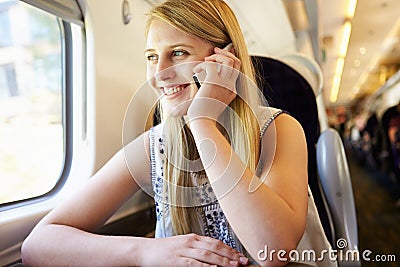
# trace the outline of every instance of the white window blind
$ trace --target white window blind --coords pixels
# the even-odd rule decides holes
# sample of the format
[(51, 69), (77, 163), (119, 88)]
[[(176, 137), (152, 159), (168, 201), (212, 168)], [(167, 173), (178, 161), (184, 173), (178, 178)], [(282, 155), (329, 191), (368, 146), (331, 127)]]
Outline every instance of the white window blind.
[(83, 16), (80, 8), (76, 0), (22, 0), (22, 1), (37, 7), (46, 11), (54, 15), (62, 18), (63, 20), (83, 26)]

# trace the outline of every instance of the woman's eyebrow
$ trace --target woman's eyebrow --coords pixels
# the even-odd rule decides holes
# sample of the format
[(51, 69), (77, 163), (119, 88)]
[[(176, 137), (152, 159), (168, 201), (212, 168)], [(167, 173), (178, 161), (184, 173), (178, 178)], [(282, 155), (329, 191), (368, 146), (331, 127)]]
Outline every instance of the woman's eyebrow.
[[(181, 47), (194, 48), (194, 46), (186, 44), (181, 43), (183, 44), (177, 43), (179, 44), (174, 44), (167, 47), (170, 49), (172, 49), (177, 47)], [(153, 48), (149, 48), (145, 50), (144, 53), (153, 52), (157, 50)]]
[(169, 46), (169, 48), (182, 47), (194, 48), (194, 46), (186, 44), (178, 44), (180, 43)]
[(147, 53), (156, 51), (157, 50), (153, 49), (149, 48), (151, 49), (147, 49), (143, 52), (146, 54)]

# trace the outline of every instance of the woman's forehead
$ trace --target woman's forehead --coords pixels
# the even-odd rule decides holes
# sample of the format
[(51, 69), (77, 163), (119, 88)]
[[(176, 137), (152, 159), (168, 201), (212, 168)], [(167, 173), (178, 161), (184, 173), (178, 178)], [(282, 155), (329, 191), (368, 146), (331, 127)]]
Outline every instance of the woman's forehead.
[(206, 42), (205, 40), (202, 40), (174, 27), (168, 23), (158, 19), (154, 19), (150, 25), (147, 36), (147, 49), (155, 48), (157, 46), (164, 45), (162, 46), (175, 47), (180, 45), (183, 46), (192, 46), (199, 45)]

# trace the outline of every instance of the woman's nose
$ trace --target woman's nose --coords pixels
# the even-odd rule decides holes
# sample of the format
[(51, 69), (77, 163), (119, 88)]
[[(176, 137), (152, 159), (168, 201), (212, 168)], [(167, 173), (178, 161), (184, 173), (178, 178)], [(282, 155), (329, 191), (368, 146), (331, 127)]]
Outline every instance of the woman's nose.
[(163, 81), (174, 78), (175, 74), (174, 64), (173, 64), (167, 59), (160, 58), (158, 61), (157, 66), (157, 71), (156, 76), (155, 74), (157, 80), (162, 81)]

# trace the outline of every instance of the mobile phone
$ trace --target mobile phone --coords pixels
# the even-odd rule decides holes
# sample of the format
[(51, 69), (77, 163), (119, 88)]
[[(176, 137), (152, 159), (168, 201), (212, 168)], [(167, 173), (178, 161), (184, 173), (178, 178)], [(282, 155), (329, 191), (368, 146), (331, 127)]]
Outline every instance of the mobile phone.
[[(193, 75), (193, 79), (198, 89), (200, 89), (201, 85), (199, 78), (197, 77), (197, 73)], [(228, 51), (232, 49), (233, 45), (234, 44), (230, 43), (228, 45), (223, 48), (223, 50), (227, 50)]]

